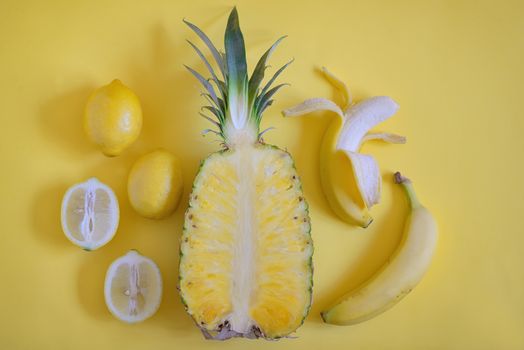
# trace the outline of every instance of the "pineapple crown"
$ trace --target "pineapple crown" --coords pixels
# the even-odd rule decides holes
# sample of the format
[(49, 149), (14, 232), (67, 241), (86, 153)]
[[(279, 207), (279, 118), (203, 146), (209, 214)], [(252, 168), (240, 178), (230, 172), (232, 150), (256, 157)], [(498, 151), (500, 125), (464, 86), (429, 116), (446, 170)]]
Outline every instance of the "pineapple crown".
[(268, 60), (275, 49), (285, 36), (278, 39), (260, 58), (252, 74), (248, 77), (245, 47), (243, 35), (240, 29), (236, 6), (230, 13), (225, 33), (225, 53), (219, 52), (206, 34), (195, 25), (185, 20), (184, 21), (197, 35), (209, 49), (220, 72), (221, 78), (216, 74), (211, 64), (197, 46), (188, 40), (190, 44), (204, 63), (212, 77), (207, 79), (191, 67), (185, 66), (198, 80), (205, 88), (203, 95), (210, 103), (201, 109), (211, 113), (216, 120), (201, 112), (199, 113), (216, 126), (217, 130), (207, 129), (203, 133), (212, 132), (222, 137), (228, 147), (247, 142), (252, 143), (259, 141), (263, 133), (271, 128), (260, 132), (260, 124), (263, 112), (272, 104), (274, 95), (279, 89), (288, 84), (281, 84), (271, 87), (276, 79), (293, 60), (288, 62), (276, 71), (266, 84), (262, 85)]

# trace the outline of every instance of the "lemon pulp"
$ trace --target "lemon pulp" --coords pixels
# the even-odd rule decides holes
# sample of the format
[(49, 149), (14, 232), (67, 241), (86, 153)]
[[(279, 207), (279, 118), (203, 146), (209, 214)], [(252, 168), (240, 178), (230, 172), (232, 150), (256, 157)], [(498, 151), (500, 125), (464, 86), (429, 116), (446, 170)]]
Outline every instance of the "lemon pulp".
[(152, 316), (158, 309), (160, 305), (162, 294), (162, 280), (160, 272), (156, 264), (150, 259), (141, 255), (135, 250), (131, 250), (124, 256), (119, 258), (112, 263), (107, 272), (105, 282), (104, 292), (106, 304), (111, 313), (117, 318), (125, 322), (134, 323), (142, 321)]
[(117, 230), (119, 221), (119, 208), (117, 198), (112, 189), (95, 178), (92, 178), (82, 183), (76, 184), (67, 190), (63, 198), (61, 212), (61, 219), (63, 231), (68, 239), (76, 245), (86, 250), (94, 250), (108, 243), (114, 236)]

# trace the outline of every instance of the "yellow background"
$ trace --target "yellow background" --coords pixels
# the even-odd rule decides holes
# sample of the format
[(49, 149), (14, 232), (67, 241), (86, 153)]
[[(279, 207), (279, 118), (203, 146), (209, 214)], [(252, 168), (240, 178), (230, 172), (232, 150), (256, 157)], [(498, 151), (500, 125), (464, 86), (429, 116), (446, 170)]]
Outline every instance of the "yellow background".
[[(287, 149), (294, 156), (311, 209), (315, 248), (314, 305), (297, 338), (270, 342), (237, 339), (222, 343), (205, 341), (183, 309), (176, 288), (179, 238), (188, 191), (201, 159), (220, 145), (199, 134), (209, 124), (198, 116), (200, 87), (181, 64), (204, 68), (184, 39), (198, 40), (182, 22), (184, 17), (200, 25), (221, 48), (223, 32), (232, 1), (5, 1), (0, 3), (0, 209), (0, 349), (242, 349), (247, 347), (265, 349), (524, 349), (524, 231), (522, 227), (524, 120), (521, 101), (524, 90), (524, 3), (517, 1), (273, 1), (257, 2), (237, 1), (251, 65), (280, 34), (289, 34), (271, 60), (274, 68), (295, 56), (296, 61), (280, 80), (292, 83), (278, 95), (277, 101), (266, 113), (262, 127), (277, 126), (265, 140)], [(374, 95), (390, 95), (402, 106), (397, 115), (378, 128), (408, 136), (407, 145), (365, 144), (363, 151), (377, 157), (384, 178), (382, 202), (372, 210), (376, 221), (365, 231), (340, 222), (328, 208), (319, 186), (318, 151), (322, 133), (332, 117), (325, 112), (298, 119), (282, 119), (280, 110), (314, 96), (339, 98), (316, 69), (323, 64), (347, 82), (357, 100)], [(387, 259), (399, 241), (407, 205), (400, 190), (390, 181), (393, 170), (401, 170), (415, 182), (420, 198), (435, 214), (441, 231), (438, 251), (426, 278), (406, 299), (385, 314), (357, 326), (339, 327), (322, 324), (318, 313), (334, 298), (365, 280)], [(119, 158), (106, 158), (87, 141), (81, 126), (83, 105), (91, 91), (117, 77), (135, 91), (142, 101), (145, 119), (141, 138)], [(157, 315), (141, 324), (128, 326), (112, 318), (103, 301), (103, 278), (109, 263), (133, 247), (157, 261), (165, 282), (163, 303)], [(60, 229), (60, 202), (66, 187), (95, 175), (115, 189), (121, 204), (121, 225), (115, 239), (99, 251), (87, 253), (69, 243)], [(166, 221), (149, 221), (133, 212), (126, 198), (126, 175), (137, 156), (159, 147), (168, 148), (182, 159), (184, 176), (184, 204)]]

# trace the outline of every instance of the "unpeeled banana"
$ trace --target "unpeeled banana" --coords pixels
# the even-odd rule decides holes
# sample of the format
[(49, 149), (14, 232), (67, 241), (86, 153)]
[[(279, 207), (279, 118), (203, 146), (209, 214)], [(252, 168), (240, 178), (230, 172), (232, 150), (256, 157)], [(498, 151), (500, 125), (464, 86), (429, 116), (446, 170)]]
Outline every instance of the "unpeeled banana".
[(350, 325), (359, 323), (375, 317), (393, 306), (405, 296), (420, 282), (429, 266), (437, 244), (437, 226), (433, 216), (418, 200), (410, 180), (402, 176), (397, 172), (395, 176), (395, 181), (403, 186), (410, 204), (410, 213), (406, 220), (402, 241), (396, 251), (386, 264), (377, 273), (361, 286), (345, 295), (330, 308), (321, 313), (323, 320), (327, 323), (339, 325)]

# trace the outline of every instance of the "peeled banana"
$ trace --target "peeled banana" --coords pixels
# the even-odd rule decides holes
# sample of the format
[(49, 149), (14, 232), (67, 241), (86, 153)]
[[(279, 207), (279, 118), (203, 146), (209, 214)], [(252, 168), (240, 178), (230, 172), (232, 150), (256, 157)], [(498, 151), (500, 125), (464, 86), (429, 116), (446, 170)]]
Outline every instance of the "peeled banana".
[(366, 228), (373, 221), (368, 209), (380, 201), (381, 178), (378, 165), (373, 157), (359, 152), (363, 143), (369, 140), (379, 139), (392, 143), (405, 143), (405, 138), (398, 135), (386, 133), (369, 133), (370, 129), (394, 115), (398, 108), (397, 103), (387, 96), (373, 97), (353, 105), (349, 91), (344, 83), (323, 67), (322, 71), (326, 79), (340, 91), (343, 98), (343, 104), (340, 106), (331, 101), (324, 98), (315, 98), (307, 100), (298, 105), (283, 111), (284, 116), (299, 116), (317, 111), (331, 111), (338, 115), (330, 124), (323, 137), (320, 154), (320, 176), (323, 191), (333, 211), (344, 221)]
[(369, 280), (355, 290), (345, 295), (330, 308), (320, 314), (326, 323), (340, 325), (350, 325), (359, 323), (375, 317), (393, 306), (405, 296), (420, 282), (429, 266), (437, 244), (437, 226), (433, 216), (418, 200), (411, 181), (397, 172), (395, 176), (395, 182), (402, 185), (404, 189), (410, 204), (410, 213), (406, 220), (402, 241), (394, 254), (382, 268)]

